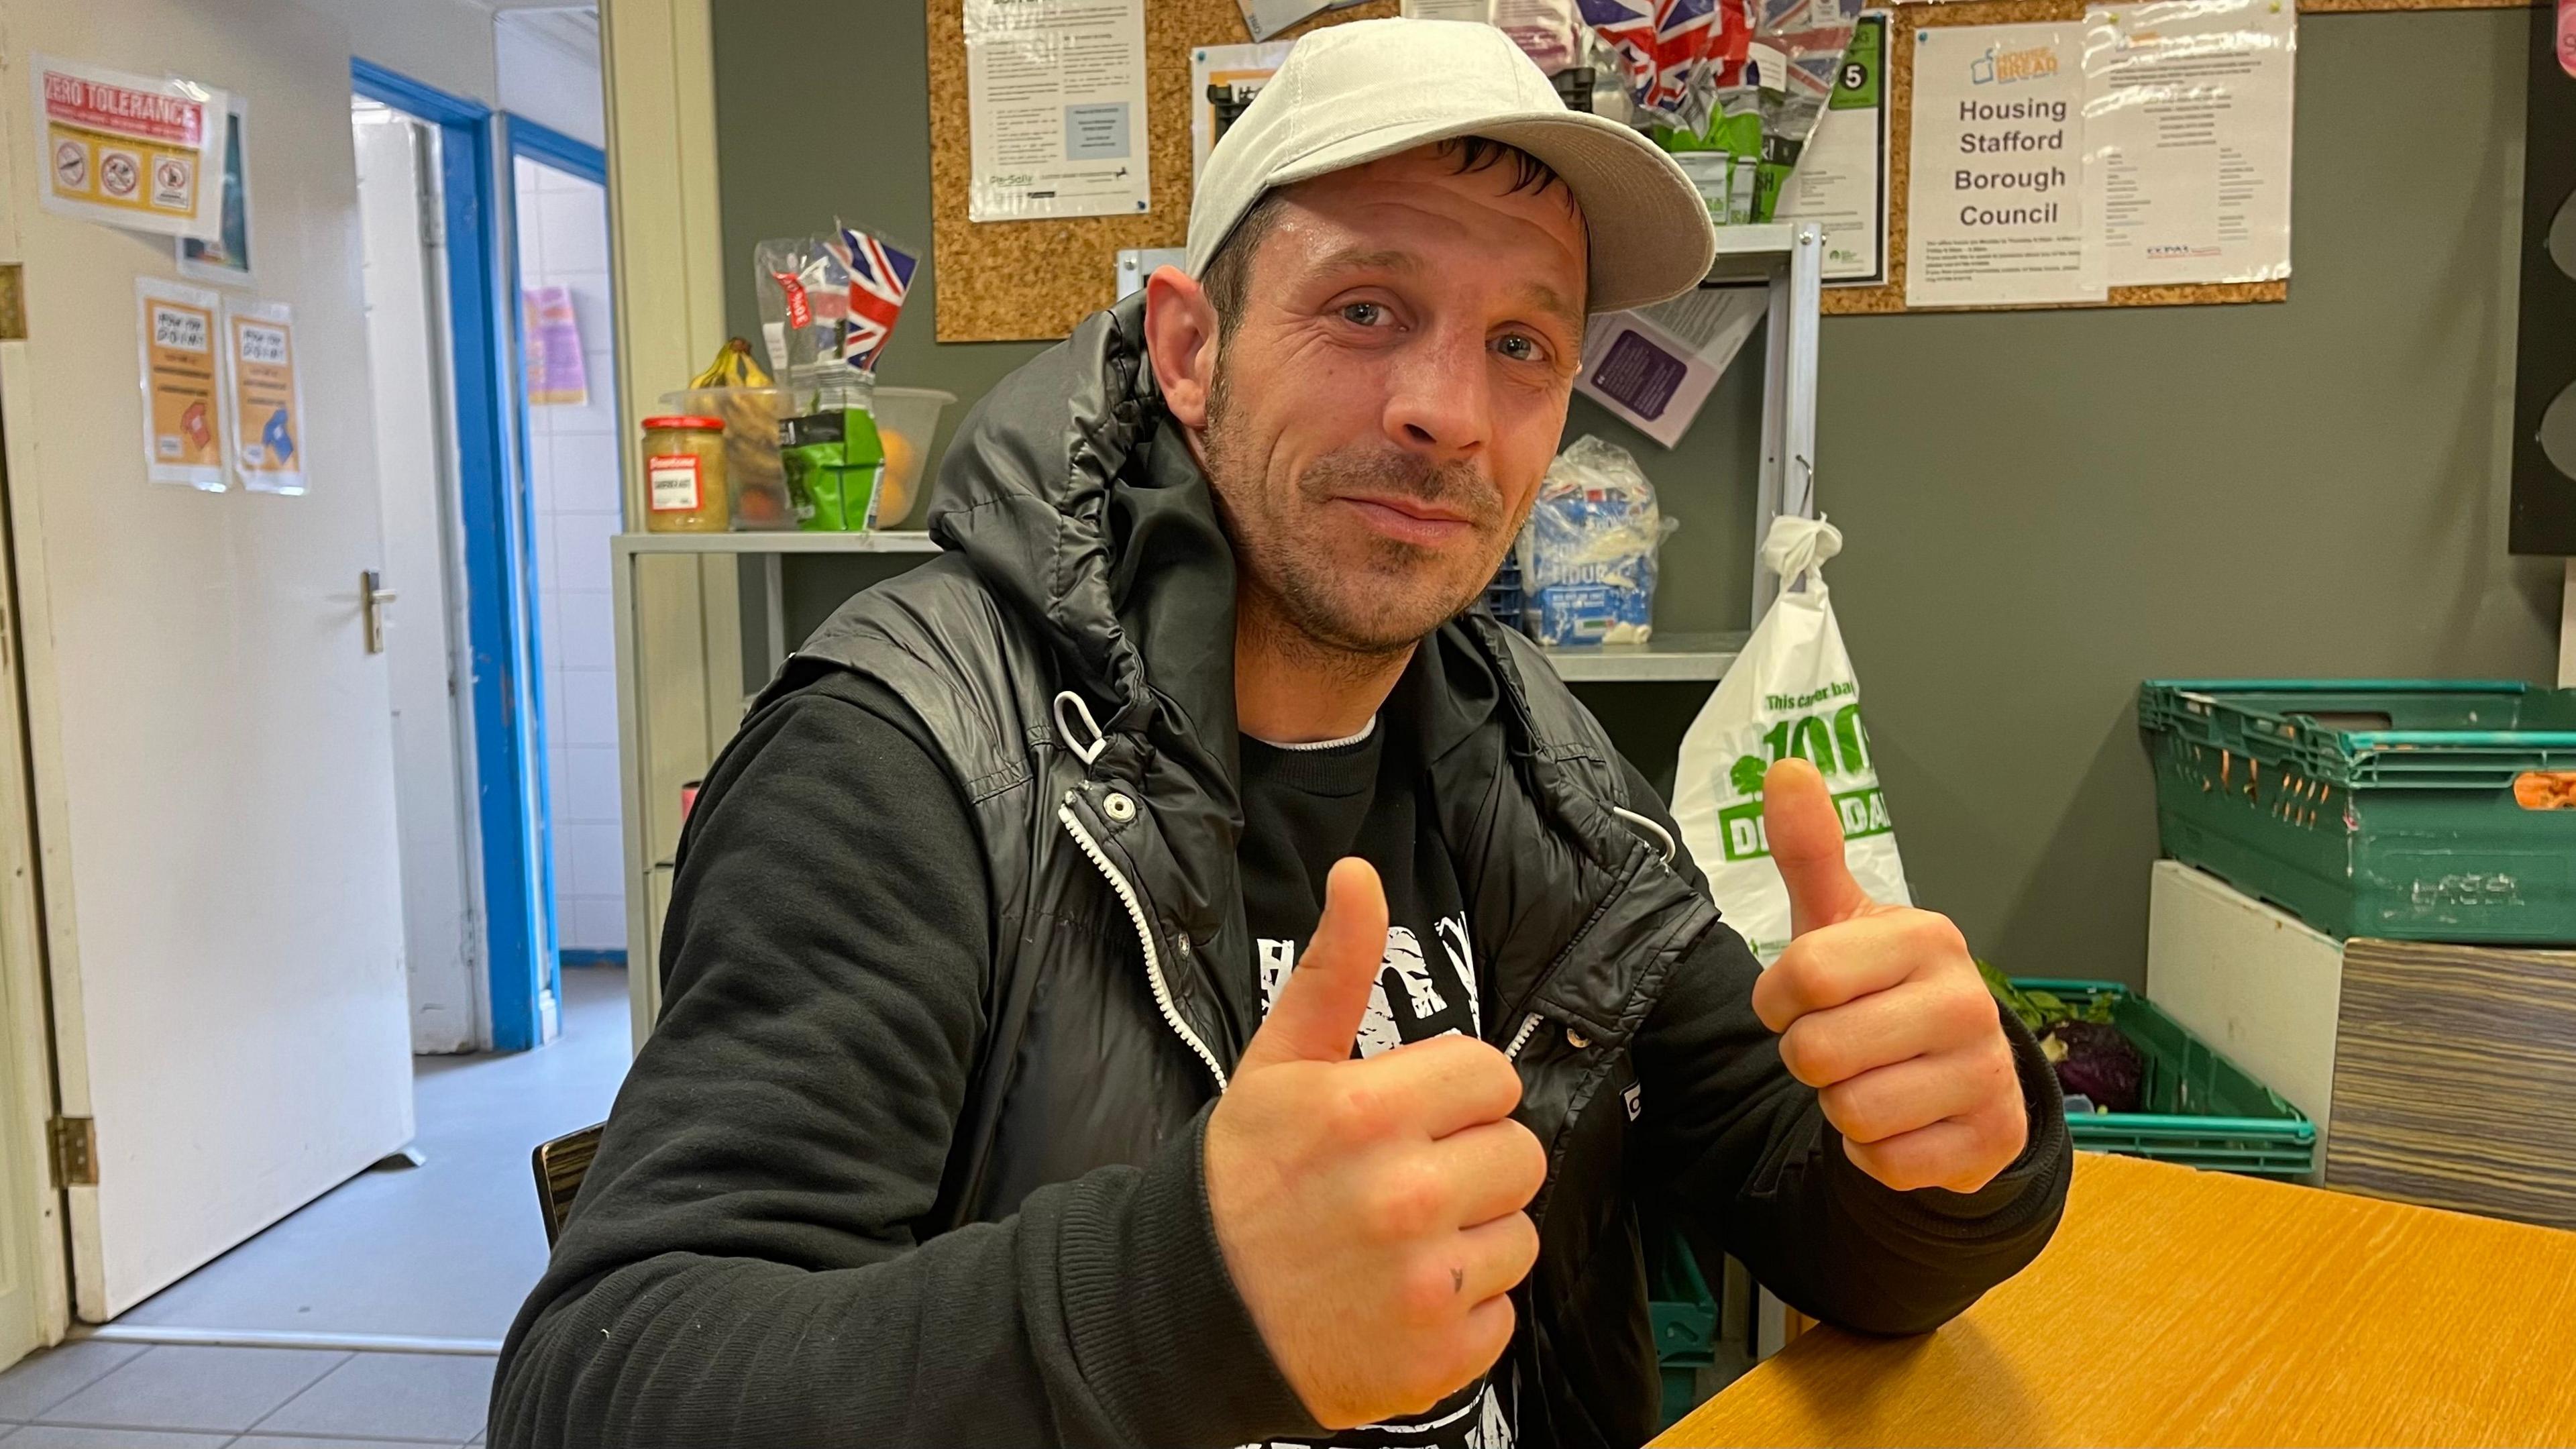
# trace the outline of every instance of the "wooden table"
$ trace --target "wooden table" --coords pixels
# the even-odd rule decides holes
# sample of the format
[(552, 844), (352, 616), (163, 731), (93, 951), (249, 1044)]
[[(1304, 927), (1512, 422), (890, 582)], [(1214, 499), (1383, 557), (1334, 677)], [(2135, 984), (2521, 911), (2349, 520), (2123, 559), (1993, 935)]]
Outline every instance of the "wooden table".
[(2576, 1444), (2576, 1234), (2118, 1157), (2081, 1154), (2061, 1230), (2036, 1262), (1934, 1335), (1881, 1341), (1826, 1328), (1812, 1329), (1680, 1422), (1656, 1445), (1893, 1445)]

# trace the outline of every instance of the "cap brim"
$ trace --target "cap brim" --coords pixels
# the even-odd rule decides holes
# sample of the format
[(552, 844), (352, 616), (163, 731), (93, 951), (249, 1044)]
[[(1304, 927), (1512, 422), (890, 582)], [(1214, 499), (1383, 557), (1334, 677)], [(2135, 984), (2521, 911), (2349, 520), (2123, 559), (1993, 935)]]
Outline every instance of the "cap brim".
[(1548, 166), (1568, 187), (1585, 218), (1590, 256), (1587, 309), (1596, 312), (1623, 310), (1662, 301), (1691, 290), (1707, 275), (1715, 256), (1716, 238), (1702, 197), (1676, 161), (1635, 129), (1603, 117), (1571, 111), (1553, 114), (1525, 113), (1436, 127), (1396, 124), (1318, 150), (1272, 177), (1272, 186), (1302, 181), (1425, 145), (1466, 136), (1480, 136), (1516, 147)]

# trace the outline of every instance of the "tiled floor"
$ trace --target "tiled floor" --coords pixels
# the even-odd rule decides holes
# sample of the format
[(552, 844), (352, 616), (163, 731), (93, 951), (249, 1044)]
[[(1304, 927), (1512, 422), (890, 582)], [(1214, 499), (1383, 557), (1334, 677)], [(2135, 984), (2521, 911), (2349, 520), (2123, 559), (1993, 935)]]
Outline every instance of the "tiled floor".
[[(439, 1339), (494, 1348), (546, 1258), (527, 1157), (535, 1143), (603, 1119), (630, 1055), (625, 972), (609, 966), (565, 971), (563, 1036), (530, 1054), (417, 1059), (415, 1083), (421, 1167), (358, 1177), (121, 1317), (118, 1332), (297, 1334), (334, 1339)], [(239, 1347), (84, 1339), (35, 1355), (0, 1374), (0, 1449), (389, 1449), (480, 1444), (494, 1363), (491, 1353), (348, 1352), (345, 1348)]]
[(478, 1341), (495, 1347), (545, 1262), (546, 1250), (529, 1168), (529, 1152), (537, 1143), (604, 1119), (631, 1055), (625, 971), (593, 965), (563, 971), (563, 1031), (557, 1041), (530, 1053), (415, 1059), (418, 1169), (364, 1173), (120, 1317), (120, 1327)]
[(19, 1449), (351, 1449), (355, 1446), (458, 1445), (480, 1443), (494, 1360), (480, 1355), (441, 1355), (129, 1344), (85, 1340), (40, 1353), (0, 1375), (0, 1447)]

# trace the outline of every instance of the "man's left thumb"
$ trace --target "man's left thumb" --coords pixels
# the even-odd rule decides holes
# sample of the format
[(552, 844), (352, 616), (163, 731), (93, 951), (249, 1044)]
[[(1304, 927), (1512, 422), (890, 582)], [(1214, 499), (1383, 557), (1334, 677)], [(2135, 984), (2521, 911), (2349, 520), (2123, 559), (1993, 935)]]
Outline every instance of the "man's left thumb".
[(1764, 821), (1769, 852), (1789, 892), (1793, 937), (1864, 914), (1874, 904), (1846, 868), (1842, 825), (1826, 782), (1814, 765), (1802, 759), (1786, 758), (1772, 764), (1765, 778)]

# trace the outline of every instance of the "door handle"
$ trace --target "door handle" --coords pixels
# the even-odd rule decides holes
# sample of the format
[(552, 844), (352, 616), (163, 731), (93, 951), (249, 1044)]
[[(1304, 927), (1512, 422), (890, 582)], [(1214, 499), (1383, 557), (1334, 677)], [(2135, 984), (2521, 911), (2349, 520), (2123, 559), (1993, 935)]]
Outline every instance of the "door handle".
[(363, 570), (361, 578), (361, 595), (366, 651), (371, 654), (382, 654), (385, 649), (384, 620), (383, 606), (397, 600), (398, 592), (382, 587), (382, 575), (377, 570)]

